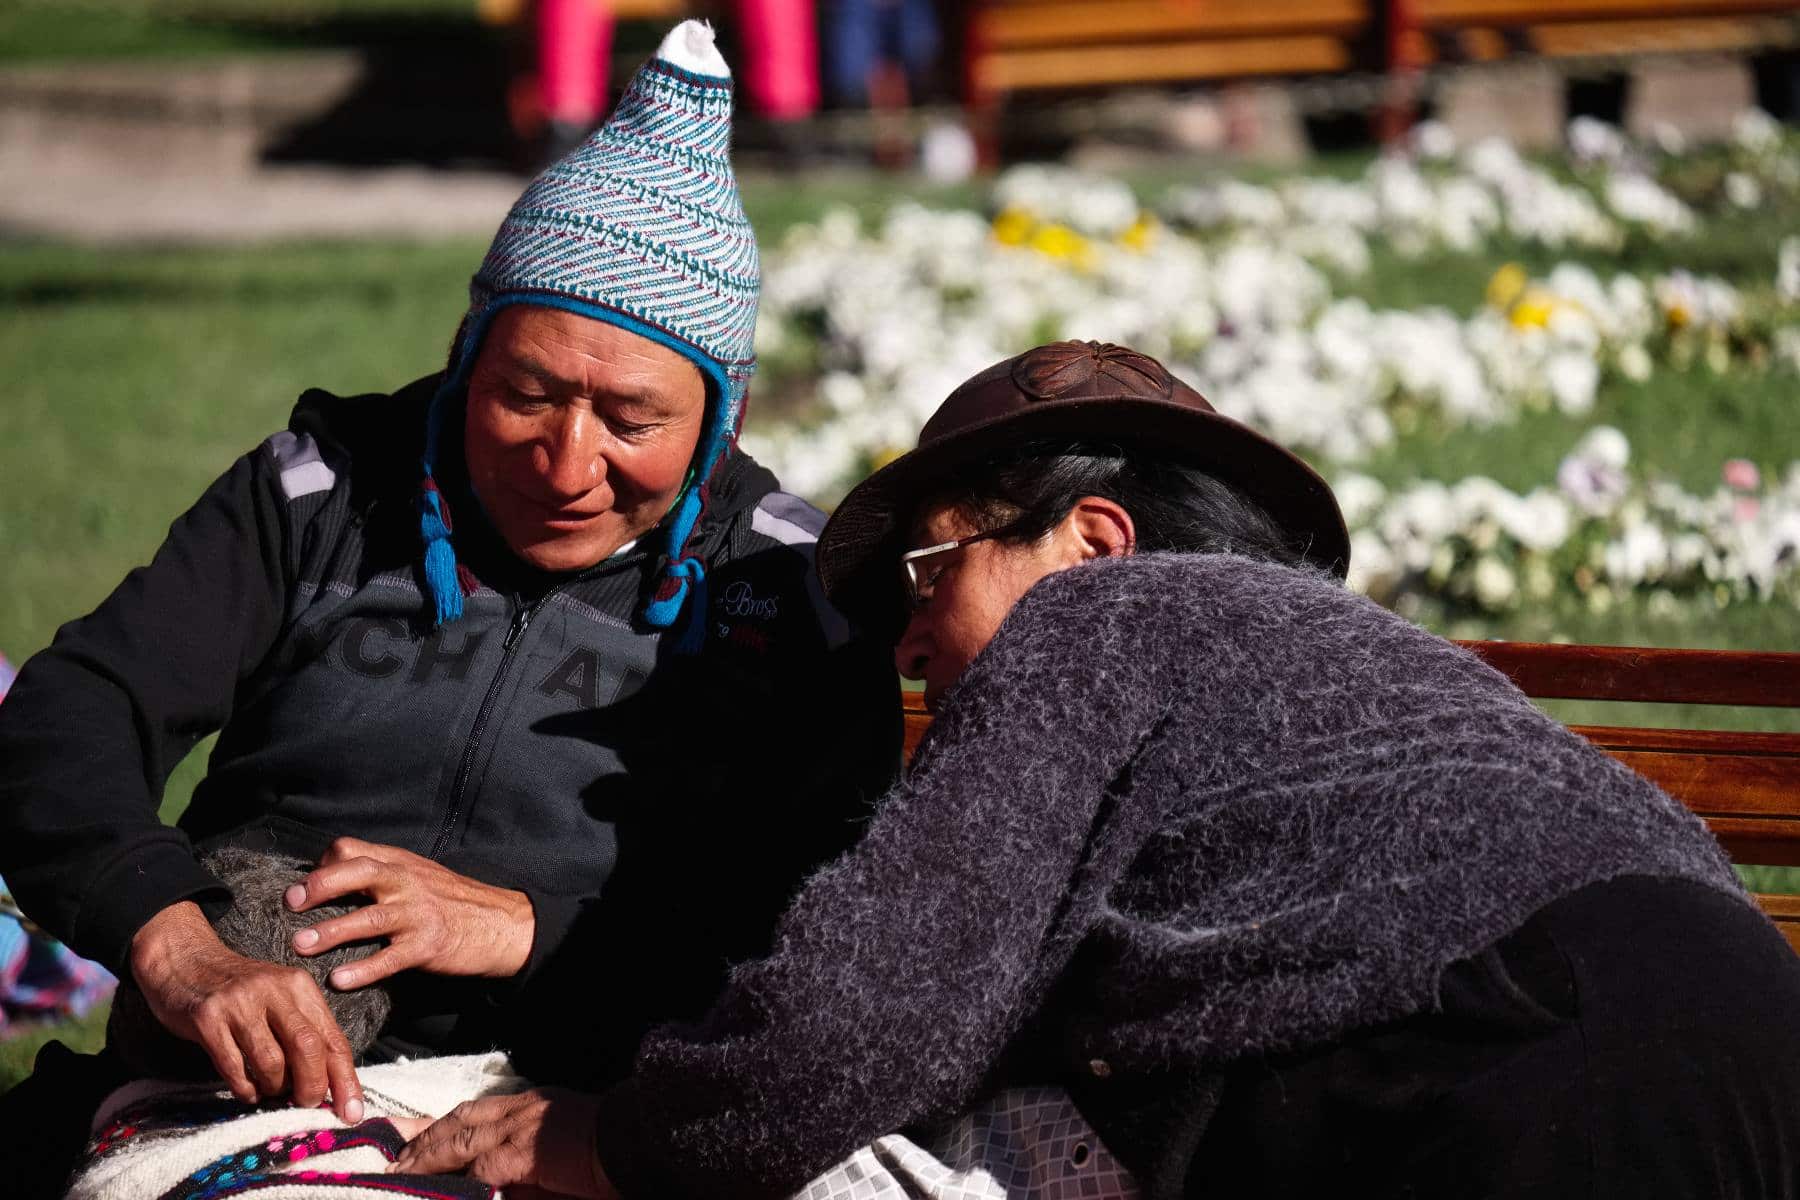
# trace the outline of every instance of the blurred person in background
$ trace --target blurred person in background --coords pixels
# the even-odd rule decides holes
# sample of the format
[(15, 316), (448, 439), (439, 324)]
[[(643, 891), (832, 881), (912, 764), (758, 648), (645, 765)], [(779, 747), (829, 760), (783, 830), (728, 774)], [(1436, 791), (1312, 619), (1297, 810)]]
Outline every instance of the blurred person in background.
[[(24, 910), (76, 950), (118, 973), (171, 1033), (198, 1044), (239, 1100), (286, 1095), (360, 1121), (363, 1107), (349, 1047), (309, 975), (228, 951), (208, 922), (231, 898), (198, 853), (223, 841), (320, 863), (285, 899), (297, 912), (356, 896), (360, 906), (294, 936), (302, 955), (371, 940), (382, 948), (329, 976), (333, 988), (391, 987), (394, 1011), (373, 1058), (504, 1048), (529, 1077), (598, 1087), (625, 1074), (645, 1028), (705, 1013), (729, 963), (766, 952), (771, 926), (806, 873), (849, 843), (898, 764), (900, 721), (890, 657), (826, 605), (811, 560), (823, 518), (735, 447), (751, 375), (761, 270), (730, 163), (732, 82), (706, 26), (689, 21), (670, 34), (603, 130), (531, 184), (503, 223), (478, 273), (446, 370), (386, 395), (304, 394), (287, 428), (241, 458), (175, 524), (154, 558), (23, 666), (0, 717), (0, 868)], [(51, 1047), (0, 1109), (0, 1149), (13, 1195), (51, 1190), (80, 1146), (99, 1096), (119, 1082), (115, 1064)], [(212, 731), (220, 739), (178, 829), (157, 819), (169, 771)]]
[[(535, 0), (528, 15), (536, 50), (537, 99), (541, 109), (549, 158), (556, 158), (580, 143), (602, 118), (609, 95), (615, 14), (610, 0)], [(739, 48), (744, 92), (754, 112), (779, 126), (816, 114), (820, 101), (817, 35), (814, 0), (733, 0), (731, 9)], [(502, 7), (511, 8), (517, 0), (487, 0), (494, 12), (489, 19), (500, 19)]]
[(899, 112), (909, 107), (923, 91), (938, 60), (941, 43), (935, 0), (825, 0), (826, 44), (825, 63), (833, 102), (845, 107), (870, 109), (875, 119), (874, 156), (877, 163), (890, 167), (904, 165), (912, 156), (910, 137), (894, 120)]
[(924, 87), (938, 60), (941, 44), (938, 19), (933, 0), (825, 0), (827, 36), (826, 59), (831, 94), (837, 103), (847, 106), (905, 107)]

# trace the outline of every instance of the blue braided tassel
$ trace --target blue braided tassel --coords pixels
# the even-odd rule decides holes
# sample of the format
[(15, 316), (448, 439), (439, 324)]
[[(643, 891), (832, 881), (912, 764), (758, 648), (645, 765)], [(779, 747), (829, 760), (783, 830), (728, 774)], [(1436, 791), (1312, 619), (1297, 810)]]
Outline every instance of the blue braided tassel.
[(425, 564), (425, 578), (434, 603), (436, 626), (440, 627), (463, 616), (463, 596), (456, 569), (456, 556), (450, 541), (450, 531), (442, 516), (439, 495), (434, 487), (428, 487), (423, 493), (421, 507), (421, 533), (426, 543)]
[(693, 655), (700, 652), (705, 642), (708, 605), (708, 589), (703, 565), (699, 559), (687, 559), (693, 568), (692, 574), (693, 584), (689, 601), (687, 619), (675, 647), (676, 654)]

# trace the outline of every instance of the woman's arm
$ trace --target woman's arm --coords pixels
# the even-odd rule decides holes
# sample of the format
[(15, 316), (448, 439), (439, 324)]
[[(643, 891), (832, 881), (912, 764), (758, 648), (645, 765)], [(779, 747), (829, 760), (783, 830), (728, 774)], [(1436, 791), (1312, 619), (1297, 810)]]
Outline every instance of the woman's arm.
[[(908, 779), (883, 802), (863, 842), (812, 879), (783, 920), (771, 957), (739, 968), (719, 1004), (697, 1028), (667, 1027), (647, 1037), (633, 1077), (598, 1099), (596, 1140), (602, 1170), (627, 1197), (774, 1197), (786, 1194), (872, 1138), (921, 1120), (951, 1114), (968, 1104), (1021, 1024), (1038, 1008), (1093, 919), (1104, 895), (1157, 824), (1157, 803), (1131, 794), (1127, 767), (1155, 750), (1155, 730), (1180, 681), (1177, 656), (1150, 653), (1154, 606), (1116, 593), (1110, 574), (1083, 569), (1034, 589), (950, 696)], [(492, 1114), (471, 1111), (424, 1136), (406, 1162), (411, 1169), (442, 1169), (501, 1153), (526, 1162), (500, 1131), (475, 1132)]]

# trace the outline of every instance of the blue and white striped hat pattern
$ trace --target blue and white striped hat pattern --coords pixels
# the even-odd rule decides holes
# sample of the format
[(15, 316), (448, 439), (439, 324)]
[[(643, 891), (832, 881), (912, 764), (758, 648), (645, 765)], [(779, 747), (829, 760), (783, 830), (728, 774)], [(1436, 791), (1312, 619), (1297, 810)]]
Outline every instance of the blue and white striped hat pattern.
[(444, 501), (431, 478), (443, 423), (460, 413), (470, 368), (495, 314), (511, 304), (534, 304), (565, 309), (624, 328), (673, 348), (697, 364), (707, 381), (707, 416), (686, 483), (662, 525), (667, 563), (643, 614), (653, 627), (673, 627), (690, 593), (704, 589), (705, 565), (687, 549), (706, 500), (706, 484), (739, 428), (755, 360), (753, 344), (760, 287), (759, 257), (729, 159), (733, 99), (730, 73), (705, 22), (685, 21), (666, 37), (656, 56), (639, 70), (609, 121), (586, 142), (533, 180), (505, 218), (471, 285), (471, 302), (429, 420), (421, 517), (427, 573), (439, 624), (458, 618), (474, 581), (457, 568)]

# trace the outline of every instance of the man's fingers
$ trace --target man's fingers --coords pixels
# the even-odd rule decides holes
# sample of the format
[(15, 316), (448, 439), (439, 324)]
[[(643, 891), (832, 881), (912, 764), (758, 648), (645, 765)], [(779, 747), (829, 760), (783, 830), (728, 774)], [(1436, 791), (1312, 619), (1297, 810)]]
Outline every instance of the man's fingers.
[(231, 1029), (222, 1019), (205, 1016), (196, 1019), (196, 1031), (199, 1036), (199, 1043), (213, 1063), (216, 1072), (235, 1098), (245, 1103), (256, 1103), (257, 1089), (248, 1077), (243, 1058)]
[(320, 865), (328, 865), (358, 857), (374, 857), (369, 852), (381, 849), (380, 845), (349, 836), (342, 836), (334, 839), (320, 859)]
[(346, 914), (319, 922), (295, 933), (292, 944), (297, 952), (310, 957), (350, 942), (389, 937), (394, 933), (398, 922), (398, 906), (376, 903), (364, 906)]
[(392, 877), (393, 873), (387, 865), (372, 857), (360, 856), (323, 865), (312, 871), (300, 882), (287, 889), (283, 899), (292, 911), (305, 911), (322, 903), (350, 894), (365, 893), (378, 896), (381, 882)]
[(243, 1058), (245, 1068), (258, 1099), (279, 1095), (286, 1090), (287, 1064), (279, 1042), (269, 1028), (265, 1013), (259, 1010), (252, 1016), (233, 1023), (232, 1032)]
[(326, 1035), (326, 1071), (329, 1081), (333, 1109), (340, 1119), (350, 1124), (360, 1123), (365, 1115), (365, 1106), (361, 1086), (355, 1069), (354, 1055), (348, 1041), (334, 1025)]
[(404, 946), (391, 945), (355, 962), (335, 969), (329, 975), (331, 986), (342, 991), (354, 990), (374, 983), (417, 965), (417, 956)]
[(286, 1062), (293, 1103), (298, 1107), (309, 1108), (319, 1105), (326, 1098), (329, 1082), (326, 1067), (326, 1039), (313, 1023), (292, 1009), (277, 1009), (271, 1013), (271, 1022), (277, 1033)]

